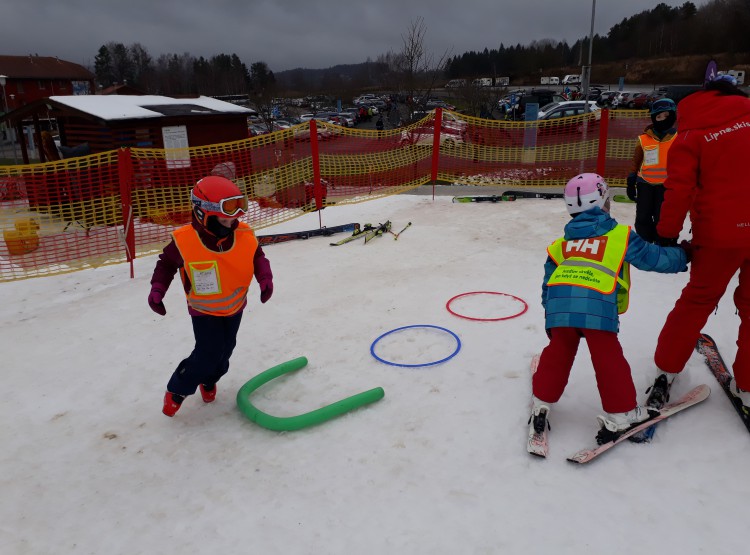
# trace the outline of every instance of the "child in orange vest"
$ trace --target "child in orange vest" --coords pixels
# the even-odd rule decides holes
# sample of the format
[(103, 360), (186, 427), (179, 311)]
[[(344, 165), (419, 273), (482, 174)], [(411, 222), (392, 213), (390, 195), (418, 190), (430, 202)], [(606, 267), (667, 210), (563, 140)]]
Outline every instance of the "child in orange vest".
[(635, 231), (645, 240), (652, 243), (657, 241), (656, 227), (659, 221), (661, 208), (664, 198), (664, 182), (667, 176), (667, 159), (669, 149), (676, 135), (677, 107), (672, 99), (662, 98), (653, 103), (650, 113), (652, 122), (639, 137), (633, 156), (631, 172), (627, 177), (627, 197), (636, 203)]
[(198, 181), (190, 194), (193, 205), (192, 223), (175, 230), (172, 241), (165, 247), (157, 262), (152, 278), (148, 303), (153, 311), (161, 315), (166, 314), (163, 298), (175, 275), (179, 271), (187, 301), (195, 338), (195, 346), (190, 356), (181, 361), (169, 380), (164, 398), (163, 413), (171, 418), (178, 411), (186, 397), (194, 394), (199, 387), (204, 403), (215, 401), (217, 381), (229, 370), (229, 360), (236, 344), (236, 338), (251, 281), (255, 276), (261, 289), (260, 299), (262, 303), (268, 302), (273, 292), (273, 277), (270, 265), (251, 228), (237, 219), (247, 211), (247, 199), (233, 182), (224, 177), (212, 175)]

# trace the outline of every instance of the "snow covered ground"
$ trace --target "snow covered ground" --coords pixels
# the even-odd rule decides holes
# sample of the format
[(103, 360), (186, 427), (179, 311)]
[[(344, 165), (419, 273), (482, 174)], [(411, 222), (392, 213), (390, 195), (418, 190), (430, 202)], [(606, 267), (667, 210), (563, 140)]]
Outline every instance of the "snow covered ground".
[[(491, 204), (452, 204), (450, 197), (400, 196), (322, 211), (325, 225), (392, 221), (395, 230), (414, 223), (396, 242), (391, 235), (332, 248), (325, 237), (265, 247), (275, 274), (273, 299), (261, 306), (255, 284), (228, 375), (220, 382), (217, 402), (206, 406), (198, 397), (189, 398), (173, 420), (160, 414), (163, 392), (172, 369), (192, 348), (192, 333), (180, 287), (172, 287), (166, 297), (167, 317), (152, 314), (146, 302), (155, 256), (136, 260), (136, 280), (123, 265), (0, 285), (4, 399), (0, 407), (0, 552), (4, 554), (389, 554), (517, 554), (741, 553), (746, 549), (747, 464), (750, 459), (750, 437), (697, 353), (674, 388), (677, 394), (703, 382), (713, 389), (709, 400), (661, 424), (651, 445), (623, 444), (587, 466), (572, 465), (564, 457), (593, 443), (600, 404), (584, 342), (565, 395), (552, 412), (550, 458), (534, 459), (525, 450), (530, 358), (547, 344), (539, 299), (546, 245), (561, 234), (568, 217), (560, 200), (528, 200)], [(688, 276), (634, 272), (631, 308), (623, 317), (621, 337), (639, 392), (645, 391), (657, 334)], [(385, 399), (313, 428), (278, 434), (255, 425), (236, 408), (235, 393), (252, 375), (300, 355), (309, 358), (308, 367), (268, 383), (252, 395), (253, 404), (274, 416), (296, 415), (374, 387), (384, 387)], [(461, 338), (461, 352), (443, 364), (417, 369), (385, 365), (370, 354), (370, 344), (384, 332), (408, 325), (436, 325), (451, 330)], [(414, 328), (386, 337), (375, 349), (380, 357), (405, 364), (427, 363), (448, 356), (457, 347), (453, 336), (432, 328)], [(445, 307), (449, 298), (471, 291), (505, 292), (525, 299), (530, 309), (517, 318), (492, 323), (454, 317)], [(715, 337), (727, 361), (733, 361), (738, 320), (729, 293), (704, 329)], [(490, 318), (514, 314), (520, 305), (507, 296), (479, 295), (460, 298), (450, 307), (469, 316)], [(311, 214), (259, 233), (315, 228), (319, 215)], [(634, 205), (614, 204), (612, 213), (623, 223), (633, 222)]]

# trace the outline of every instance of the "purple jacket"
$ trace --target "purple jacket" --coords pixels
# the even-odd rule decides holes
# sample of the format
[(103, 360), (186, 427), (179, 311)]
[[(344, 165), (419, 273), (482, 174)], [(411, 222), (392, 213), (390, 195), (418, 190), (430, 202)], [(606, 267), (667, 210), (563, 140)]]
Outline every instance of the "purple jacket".
[[(151, 279), (152, 290), (155, 288), (165, 293), (173, 280), (175, 275), (183, 266), (184, 262), (174, 240), (172, 240), (163, 250), (159, 257)], [(210, 250), (217, 252), (221, 252), (232, 247), (234, 240), (234, 232), (230, 233), (227, 237), (219, 238), (204, 227), (192, 214), (192, 226), (197, 232), (203, 244)], [(270, 263), (259, 244), (254, 254), (254, 276), (259, 283), (273, 279)], [(206, 315), (194, 310), (188, 304), (188, 311), (191, 316), (204, 316)], [(187, 294), (190, 290), (191, 285), (187, 277), (183, 288)], [(238, 221), (234, 220), (232, 227), (232, 232), (237, 227)], [(247, 302), (246, 300), (241, 310), (245, 308)]]

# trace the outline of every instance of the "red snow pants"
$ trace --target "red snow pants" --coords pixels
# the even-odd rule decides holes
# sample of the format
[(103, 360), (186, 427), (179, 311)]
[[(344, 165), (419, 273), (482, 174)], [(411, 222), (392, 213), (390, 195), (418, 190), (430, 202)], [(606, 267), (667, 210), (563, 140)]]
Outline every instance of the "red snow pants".
[(737, 343), (738, 350), (733, 366), (738, 388), (750, 390), (750, 248), (731, 249), (696, 246), (693, 250), (689, 281), (668, 317), (659, 336), (654, 358), (657, 367), (666, 372), (677, 373), (681, 372), (694, 350), (697, 339), (710, 314), (717, 306), (735, 273), (739, 270), (739, 284), (734, 293), (734, 303), (738, 310), (740, 321)]
[(590, 352), (603, 409), (609, 413), (618, 413), (632, 411), (637, 405), (635, 388), (633, 383), (630, 366), (624, 356), (617, 334), (613, 332), (590, 329), (566, 327), (551, 328), (551, 339), (549, 345), (542, 351), (537, 370), (533, 377), (532, 388), (534, 396), (545, 402), (554, 403), (560, 399), (567, 384), (576, 355), (581, 337), (585, 338)]

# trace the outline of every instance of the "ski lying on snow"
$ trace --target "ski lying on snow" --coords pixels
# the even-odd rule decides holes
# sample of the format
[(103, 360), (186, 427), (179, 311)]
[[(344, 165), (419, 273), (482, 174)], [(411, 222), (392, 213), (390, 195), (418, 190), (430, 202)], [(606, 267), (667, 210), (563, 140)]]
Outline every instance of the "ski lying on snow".
[(357, 233), (360, 229), (360, 223), (350, 223), (346, 224), (304, 231), (293, 232), (256, 236), (260, 246), (302, 239), (303, 240), (317, 236), (329, 236), (338, 233), (351, 231)]
[(625, 432), (615, 440), (591, 449), (583, 449), (568, 457), (567, 460), (574, 463), (583, 464), (589, 462), (610, 449), (627, 439), (634, 434), (683, 410), (699, 403), (707, 398), (710, 393), (710, 388), (704, 384), (696, 387), (675, 402), (664, 405), (659, 413)]
[(408, 222), (406, 226), (397, 233), (393, 232), (390, 228), (388, 231), (393, 235), (394, 235), (394, 240), (398, 240), (399, 236), (407, 229), (412, 225), (412, 222)]
[(563, 193), (538, 192), (526, 191), (508, 190), (503, 192), (501, 196), (511, 196), (517, 199), (522, 198), (554, 199), (560, 199), (564, 198)]
[(467, 203), (486, 202), (490, 202), (494, 203), (504, 201), (515, 201), (516, 197), (512, 195), (508, 195), (502, 194), (504, 195), (480, 196), (456, 196), (452, 198), (452, 203)]
[(706, 363), (709, 369), (714, 375), (748, 430), (750, 432), (750, 416), (746, 413), (740, 400), (733, 395), (730, 390), (730, 385), (733, 378), (722, 358), (715, 341), (708, 334), (701, 334), (696, 345), (696, 351), (703, 355)]
[(330, 244), (332, 246), (339, 246), (364, 237), (366, 243), (375, 237), (389, 232), (391, 228), (391, 223), (388, 219), (385, 223), (374, 226), (370, 224), (366, 224), (361, 228), (355, 231), (352, 235), (341, 240)]
[[(530, 416), (528, 432), (527, 451), (531, 454), (539, 457), (546, 458), (548, 451), (548, 431), (549, 427), (547, 424), (541, 433), (535, 432), (533, 415)], [(537, 354), (532, 357), (530, 367), (532, 380), (537, 369), (540, 357), (541, 355)]]

